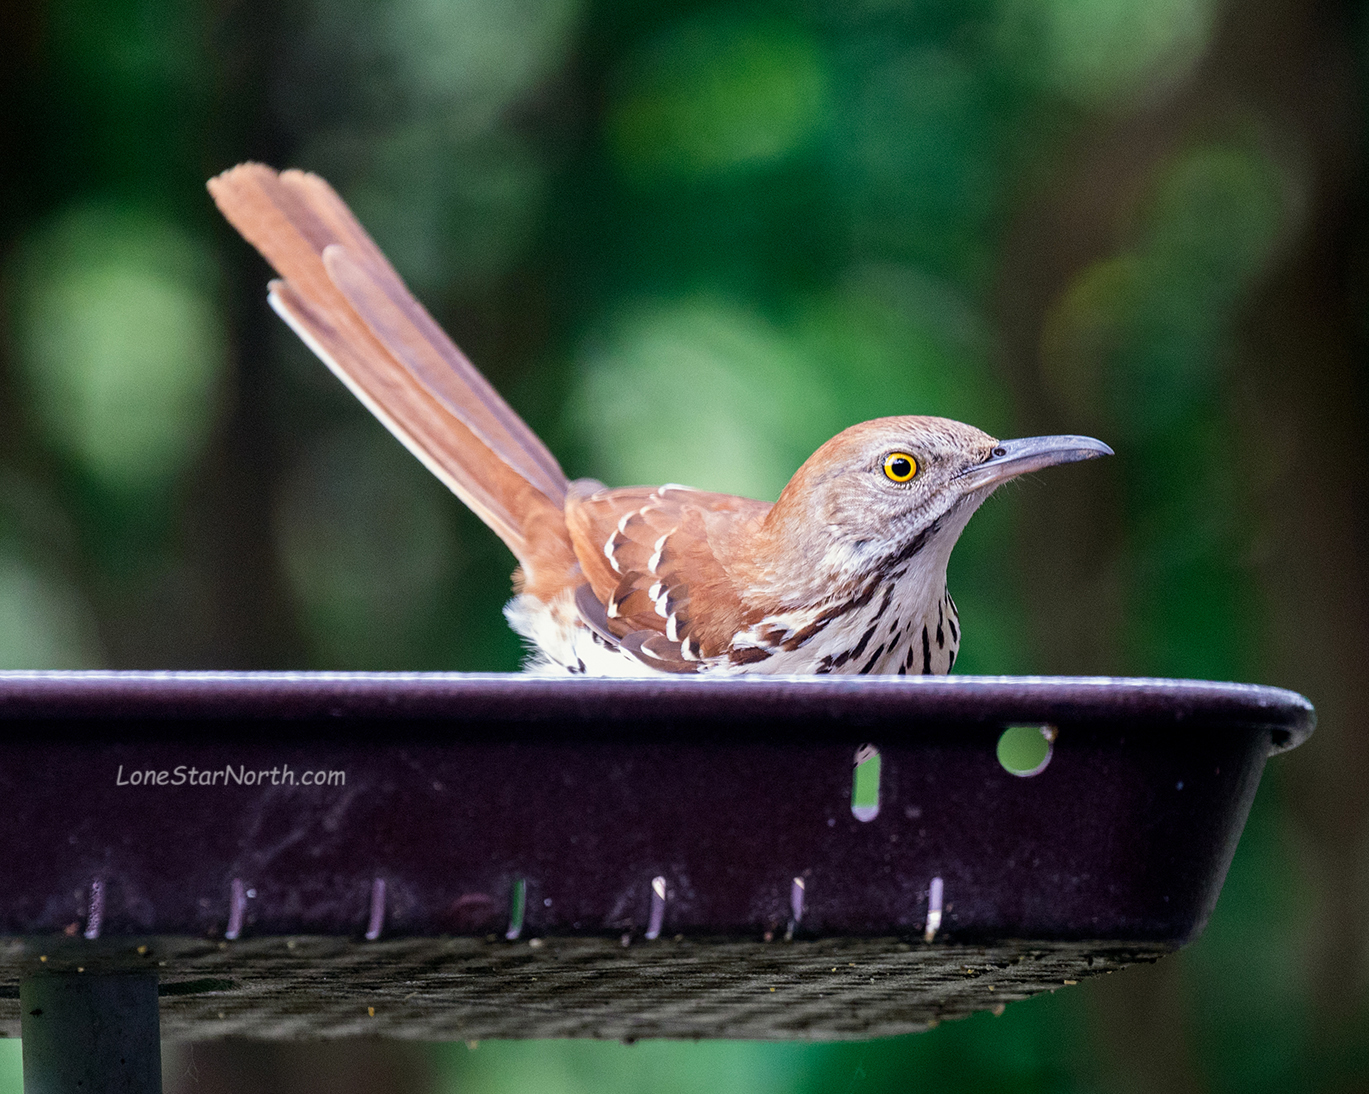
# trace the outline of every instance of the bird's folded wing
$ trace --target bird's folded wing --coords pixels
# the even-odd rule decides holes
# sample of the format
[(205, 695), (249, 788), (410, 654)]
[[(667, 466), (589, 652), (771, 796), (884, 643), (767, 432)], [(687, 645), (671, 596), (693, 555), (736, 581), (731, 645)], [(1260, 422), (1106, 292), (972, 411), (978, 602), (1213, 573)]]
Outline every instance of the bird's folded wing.
[(676, 486), (586, 491), (572, 483), (566, 504), (567, 525), (594, 601), (590, 604), (583, 589), (577, 601), (581, 615), (596, 632), (606, 632), (645, 663), (672, 671), (695, 671), (701, 662), (728, 655), (731, 639), (741, 624), (741, 605), (734, 581), (715, 551), (707, 529), (710, 515), (736, 521), (759, 520), (770, 507), (764, 503)]

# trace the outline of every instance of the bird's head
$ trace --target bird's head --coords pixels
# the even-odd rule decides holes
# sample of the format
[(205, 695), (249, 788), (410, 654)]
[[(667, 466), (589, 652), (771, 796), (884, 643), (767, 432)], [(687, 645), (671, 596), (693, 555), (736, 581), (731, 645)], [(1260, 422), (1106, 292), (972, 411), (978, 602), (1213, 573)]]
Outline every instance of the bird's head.
[(831, 560), (834, 551), (858, 566), (886, 553), (895, 555), (917, 540), (923, 546), (936, 539), (946, 555), (975, 509), (1000, 483), (1040, 468), (1113, 454), (1101, 441), (1081, 436), (1049, 436), (1000, 441), (972, 426), (938, 417), (904, 416), (872, 420), (848, 428), (818, 449), (801, 467), (783, 491), (767, 522), (807, 541), (805, 555), (818, 550)]

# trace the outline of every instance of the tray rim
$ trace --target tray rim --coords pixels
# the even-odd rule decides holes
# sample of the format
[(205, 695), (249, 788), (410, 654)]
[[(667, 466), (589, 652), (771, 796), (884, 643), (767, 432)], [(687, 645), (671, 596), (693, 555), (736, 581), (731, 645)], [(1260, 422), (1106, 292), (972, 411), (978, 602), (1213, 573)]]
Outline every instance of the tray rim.
[(779, 714), (819, 713), (825, 716), (899, 716), (971, 723), (1139, 718), (1178, 722), (1198, 718), (1270, 730), (1270, 755), (1296, 748), (1312, 734), (1316, 720), (1312, 703), (1297, 692), (1268, 685), (1154, 677), (1066, 676), (773, 676), (625, 678), (543, 676), (517, 673), (114, 670), (0, 671), (0, 723), (13, 720), (86, 719), (117, 721), (131, 719), (299, 720), (342, 717), (399, 720), (492, 718), (527, 722), (559, 714), (583, 719), (596, 713), (615, 720), (654, 720), (649, 706), (668, 700), (673, 716), (685, 711), (712, 718), (738, 718), (737, 704), (762, 704)]

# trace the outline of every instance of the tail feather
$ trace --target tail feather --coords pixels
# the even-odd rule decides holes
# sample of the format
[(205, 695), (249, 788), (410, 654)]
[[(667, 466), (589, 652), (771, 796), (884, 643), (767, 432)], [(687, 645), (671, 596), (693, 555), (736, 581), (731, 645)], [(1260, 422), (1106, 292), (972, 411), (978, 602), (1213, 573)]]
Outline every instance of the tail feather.
[(294, 170), (279, 174), (264, 165), (242, 164), (209, 181), (209, 190), (226, 218), (267, 258), (284, 280), (271, 283), (271, 306), (391, 431), (502, 538), (522, 564), (529, 593), (553, 590), (575, 566), (562, 515), (568, 482), (553, 456), (422, 308), (343, 202), (323, 179)]
[(426, 390), (514, 468), (554, 502), (564, 504), (568, 482), (557, 461), (407, 291), (397, 277), (384, 278), (376, 268), (358, 259), (356, 252), (338, 244), (330, 244), (321, 257), (333, 283), (382, 344)]
[[(541, 483), (534, 472), (528, 475), (553, 501), (564, 502), (567, 481), (556, 459), (406, 288), (396, 271), (335, 191), (319, 176), (291, 169), (279, 174), (282, 185), (308, 197), (310, 205), (345, 245), (353, 258), (364, 260), (372, 287), (381, 290), (394, 308), (402, 313), (405, 330), (393, 341), (382, 334), (358, 298), (339, 283), (336, 269), (325, 248), (322, 258), (334, 282), (386, 345), (430, 392), (474, 430), (477, 426), (467, 418), (480, 416), (472, 397), (498, 425), (477, 429), (503, 445), (522, 448), (543, 473)], [(417, 347), (419, 354), (401, 354), (401, 345)]]
[(406, 400), (407, 393), (372, 376), (365, 385), (356, 378), (365, 374), (367, 363), (358, 352), (354, 338), (330, 320), (335, 316), (318, 308), (285, 280), (271, 281), (269, 300), (274, 310), (349, 389), (416, 457), (490, 526), (523, 563), (529, 552), (523, 527), (506, 515), (504, 500), (488, 489), (477, 472), (460, 459), (464, 449), (452, 432), (452, 424), (415, 401)]

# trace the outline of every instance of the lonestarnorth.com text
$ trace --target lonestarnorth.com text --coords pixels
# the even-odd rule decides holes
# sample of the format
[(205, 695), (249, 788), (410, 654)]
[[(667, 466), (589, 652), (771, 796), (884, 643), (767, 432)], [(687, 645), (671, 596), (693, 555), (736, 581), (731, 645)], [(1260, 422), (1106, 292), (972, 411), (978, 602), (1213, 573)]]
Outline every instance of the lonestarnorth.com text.
[(267, 786), (345, 786), (347, 774), (342, 770), (321, 770), (297, 772), (288, 765), (277, 766), (270, 769), (248, 769), (244, 765), (205, 769), (180, 764), (172, 769), (140, 769), (125, 773), (123, 765), (119, 765), (116, 775), (116, 786)]

